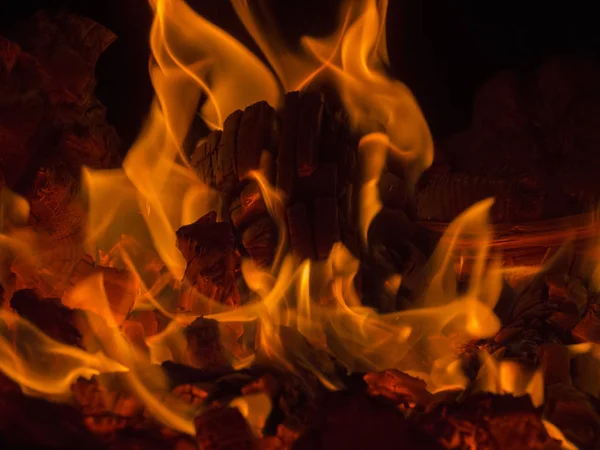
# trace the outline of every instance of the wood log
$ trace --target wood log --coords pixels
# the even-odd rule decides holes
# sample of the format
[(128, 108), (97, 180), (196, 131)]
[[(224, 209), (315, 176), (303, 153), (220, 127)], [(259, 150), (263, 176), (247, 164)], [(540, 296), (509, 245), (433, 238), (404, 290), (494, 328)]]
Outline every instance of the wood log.
[(301, 92), (299, 102), (299, 117), (297, 141), (296, 156), (296, 169), (299, 177), (305, 177), (309, 176), (316, 170), (318, 163), (318, 146), (321, 133), (321, 125), (324, 107), (322, 95), (320, 93), (306, 92)]
[(287, 220), (289, 228), (289, 232), (292, 251), (295, 257), (299, 262), (308, 259), (315, 260), (315, 255), (314, 242), (307, 209), (305, 204), (301, 203), (297, 203), (288, 208), (287, 213)]
[(341, 240), (340, 225), (338, 215), (339, 215), (337, 202), (335, 198), (329, 197), (317, 199), (314, 204), (315, 226), (315, 232), (316, 254), (318, 259), (323, 260), (328, 257), (334, 244)]
[(195, 223), (181, 227), (177, 232), (177, 245), (187, 262), (187, 265), (180, 294), (178, 308), (185, 311), (192, 311), (203, 314), (209, 313), (212, 304), (205, 299), (210, 299), (233, 308), (240, 304), (240, 295), (235, 282), (236, 278), (235, 273), (239, 258), (234, 247), (234, 237), (231, 222), (216, 222), (217, 213), (213, 211), (202, 217)]
[(229, 366), (221, 340), (221, 335), (218, 322), (210, 319), (198, 318), (184, 330), (187, 341), (186, 356), (185, 360), (188, 365), (192, 367), (219, 371)]
[[(263, 267), (272, 262), (280, 231), (290, 235), (290, 228), (299, 229), (298, 224), (288, 223), (285, 230), (277, 230), (275, 223), (267, 214), (265, 203), (257, 183), (245, 180), (248, 171), (270, 167), (275, 169), (275, 174), (266, 173), (283, 196), (286, 208), (295, 208), (295, 203), (304, 204), (304, 229), (307, 248), (314, 249), (305, 254), (313, 258), (317, 257), (315, 250), (318, 245), (324, 249), (331, 245), (324, 241), (339, 238), (349, 241), (355, 238), (355, 233), (347, 230), (354, 226), (354, 219), (346, 216), (353, 202), (351, 198), (358, 192), (349, 188), (355, 183), (356, 149), (343, 115), (336, 112), (325, 102), (322, 94), (293, 92), (286, 94), (282, 110), (276, 113), (264, 102), (252, 105), (242, 112), (235, 112), (226, 120), (222, 136), (217, 146), (219, 171), (231, 173), (230, 168), (235, 167), (238, 179), (237, 185), (223, 185), (224, 176), (209, 178), (200, 173), (201, 178), (221, 191), (226, 199), (228, 217), (223, 220), (231, 220), (243, 246), (242, 252), (247, 253)], [(322, 234), (313, 234), (317, 200), (327, 198), (330, 205), (337, 204), (327, 216), (338, 222)], [(204, 139), (191, 157), (192, 161), (202, 160), (207, 144), (213, 138), (214, 132), (208, 138)], [(324, 259), (327, 255), (323, 249), (318, 256)], [(261, 157), (264, 151), (269, 158)], [(271, 221), (272, 225), (267, 227), (267, 221)], [(285, 215), (285, 221), (292, 216)], [(197, 164), (197, 170), (202, 170)]]

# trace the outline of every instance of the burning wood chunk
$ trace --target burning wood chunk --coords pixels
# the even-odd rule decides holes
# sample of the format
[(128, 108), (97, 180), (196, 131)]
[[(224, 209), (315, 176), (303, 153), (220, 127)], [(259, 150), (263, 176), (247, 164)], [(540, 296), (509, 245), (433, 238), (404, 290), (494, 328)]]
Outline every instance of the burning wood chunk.
[(469, 397), (461, 402), (441, 403), (432, 408), (427, 414), (417, 420), (419, 425), (431, 435), (436, 437), (439, 443), (445, 448), (496, 449), (510, 448), (515, 450), (520, 449), (540, 448), (560, 450), (561, 446), (559, 442), (551, 438), (546, 431), (539, 413), (533, 406), (529, 397), (498, 396), (490, 394), (480, 394)]
[(200, 405), (208, 398), (209, 394), (206, 390), (196, 385), (192, 384), (182, 384), (184, 385), (179, 385), (173, 388), (172, 393), (173, 395), (189, 404), (194, 405)]
[(329, 101), (325, 101), (322, 113), (321, 122), (321, 133), (319, 145), (319, 160), (325, 163), (339, 163), (339, 159), (346, 157), (339, 150), (342, 146), (342, 141), (343, 133), (340, 131), (347, 126), (345, 112), (338, 108), (333, 108)]
[(292, 193), (296, 176), (296, 151), (298, 130), (299, 112), (299, 92), (292, 92), (286, 94), (284, 101), (284, 107), (281, 113), (282, 126), (277, 156), (277, 166), (276, 187), (281, 191), (289, 198)]
[(231, 214), (231, 219), (235, 228), (240, 228), (245, 224), (254, 220), (258, 217), (268, 214), (264, 200), (259, 185), (256, 181), (252, 181), (245, 186), (240, 195), (240, 207), (233, 210)]
[(291, 448), (301, 435), (306, 432), (306, 427), (302, 426), (297, 420), (289, 420), (289, 419), (278, 425), (277, 430), (277, 437), (282, 445), (284, 449)]
[(592, 351), (575, 356), (572, 363), (572, 369), (573, 385), (582, 391), (596, 398), (600, 398), (600, 385), (598, 382), (598, 375), (600, 372), (600, 359), (598, 359), (596, 352)]
[(188, 365), (198, 368), (206, 368), (219, 370), (229, 366), (221, 340), (221, 335), (218, 322), (210, 319), (198, 318), (184, 330), (187, 341), (186, 358)]
[(250, 106), (244, 110), (239, 127), (237, 139), (237, 165), (238, 179), (241, 180), (245, 178), (249, 171), (256, 170), (260, 168), (261, 155), (264, 149), (272, 149), (273, 143), (273, 137), (275, 130), (275, 112), (273, 108), (265, 102), (259, 102)]
[(304, 92), (300, 94), (299, 103), (299, 116), (296, 155), (296, 168), (299, 177), (306, 177), (311, 175), (316, 170), (318, 159), (318, 146), (320, 138), (324, 105), (322, 93)]
[(147, 337), (153, 336), (157, 334), (159, 326), (155, 311), (142, 310), (140, 311), (134, 311), (130, 316), (129, 314), (128, 320), (139, 323), (143, 328), (144, 332)]
[(299, 262), (308, 259), (315, 259), (315, 251), (312, 237), (312, 233), (307, 210), (306, 205), (302, 203), (297, 203), (287, 209), (287, 220), (289, 229), (291, 248), (295, 257)]
[(580, 312), (575, 303), (568, 301), (569, 302), (564, 302), (559, 306), (559, 310), (551, 314), (549, 318), (547, 319), (549, 323), (553, 325), (559, 329), (566, 331), (571, 330), (581, 321)]
[(322, 196), (329, 197), (337, 197), (338, 175), (338, 166), (333, 163), (322, 163), (315, 169), (311, 175), (303, 177), (298, 180), (298, 195), (302, 198), (313, 198)]
[(389, 406), (379, 404), (362, 393), (327, 393), (319, 412), (323, 419), (319, 427), (300, 436), (296, 442), (293, 448), (298, 450), (340, 448), (349, 449), (361, 449), (374, 448), (383, 450), (388, 449), (408, 448), (415, 449), (433, 449), (444, 448), (404, 418), (400, 412)]
[[(284, 203), (311, 205), (305, 220), (312, 228), (317, 219), (312, 206), (317, 199), (326, 198), (325, 202), (333, 208), (325, 211), (335, 223), (327, 224), (319, 238), (320, 253), (323, 258), (330, 247), (331, 242), (343, 234), (345, 243), (352, 245), (356, 232), (349, 230), (354, 227), (355, 213), (355, 192), (352, 188), (356, 180), (356, 150), (353, 146), (345, 115), (338, 110), (325, 105), (322, 94), (293, 92), (286, 94), (283, 107), (276, 115), (271, 108), (263, 102), (252, 105), (242, 112), (237, 111), (227, 118), (217, 150), (217, 157), (212, 159), (213, 168), (220, 165), (219, 171), (231, 173), (227, 165), (234, 161), (239, 183), (234, 183), (230, 175), (227, 186), (220, 185), (225, 182), (214, 180), (224, 199), (224, 212), (229, 214), (236, 232), (241, 234), (243, 249), (261, 266), (272, 264), (279, 232), (290, 233), (289, 227), (297, 228), (297, 224), (291, 224), (284, 230), (278, 230), (272, 220), (267, 220), (267, 211), (256, 181), (245, 182), (247, 171), (259, 169), (283, 196)], [(316, 239), (310, 235), (310, 255), (316, 256)], [(192, 158), (193, 163), (201, 158), (199, 150)], [(325, 208), (325, 204), (319, 200), (319, 207)], [(224, 180), (226, 175), (217, 175)]]
[(249, 225), (242, 235), (242, 244), (254, 262), (259, 267), (268, 267), (271, 263), (273, 259), (278, 240), (278, 231), (276, 226), (270, 217), (263, 217)]
[[(94, 266), (91, 271), (90, 275), (80, 278), (76, 275), (81, 275), (81, 270), (70, 278), (75, 287), (66, 291), (62, 301), (64, 305), (73, 308), (90, 311), (103, 317), (109, 324), (113, 318), (116, 325), (121, 325), (124, 321), (129, 313), (137, 297), (139, 285), (136, 276), (126, 271), (119, 270), (111, 267)], [(101, 275), (106, 296), (112, 314), (112, 318), (105, 317), (105, 311), (102, 305), (97, 305), (92, 298), (82, 298), (81, 293), (77, 290), (78, 283), (85, 282), (85, 278), (93, 275)]]
[(426, 383), (422, 380), (408, 375), (402, 372), (392, 369), (381, 372), (365, 374), (364, 379), (368, 386), (368, 393), (373, 396), (382, 396), (387, 398), (396, 404), (405, 403), (411, 405), (427, 406), (432, 401), (433, 397), (426, 389)]
[(217, 163), (215, 166), (215, 180), (218, 188), (226, 192), (232, 192), (237, 184), (237, 166), (236, 159), (237, 137), (240, 124), (243, 114), (242, 110), (236, 110), (225, 119), (223, 126), (223, 132), (217, 152), (218, 156)]
[(77, 380), (71, 387), (75, 403), (78, 404), (86, 418), (86, 425), (92, 431), (103, 433), (112, 433), (117, 429), (121, 429), (127, 426), (133, 418), (142, 414), (144, 409), (144, 405), (137, 396), (126, 391), (118, 386), (114, 389), (109, 389), (95, 378), (89, 381), (82, 379)]
[(234, 307), (239, 304), (240, 300), (239, 292), (235, 283), (235, 270), (237, 263), (236, 253), (234, 249), (234, 240), (233, 231), (229, 222), (216, 222), (216, 213), (213, 211), (192, 224), (181, 227), (177, 232), (177, 245), (188, 264), (186, 270), (180, 296), (179, 308), (188, 311), (194, 311), (205, 314), (209, 312), (211, 305), (205, 298), (211, 299), (219, 303)]
[(600, 343), (600, 317), (598, 305), (592, 305), (584, 317), (570, 332), (577, 342), (589, 342)]
[(123, 334), (129, 343), (138, 351), (138, 355), (145, 354), (150, 361), (150, 350), (146, 342), (147, 337), (143, 326), (141, 323), (131, 320), (125, 320), (121, 325), (121, 329)]
[(337, 201), (333, 198), (320, 198), (315, 201), (314, 207), (315, 215), (315, 239), (318, 259), (326, 259), (329, 255), (334, 244), (340, 240), (340, 226), (338, 214)]
[(256, 440), (246, 420), (237, 408), (217, 407), (208, 410), (196, 418), (195, 422), (196, 432), (196, 437), (199, 448), (206, 450), (253, 450), (257, 448)]
[(200, 141), (192, 155), (190, 162), (198, 174), (202, 182), (208, 185), (214, 185), (215, 179), (215, 173), (213, 163), (218, 161), (218, 146), (221, 139), (222, 133), (219, 129), (215, 131), (211, 132), (207, 138)]
[(539, 346), (538, 351), (540, 362), (544, 377), (544, 381), (547, 386), (557, 383), (571, 384), (571, 377), (570, 372), (571, 366), (569, 350), (563, 345), (556, 343), (547, 343)]
[(571, 385), (557, 383), (551, 386), (546, 389), (545, 417), (562, 431), (568, 439), (581, 448), (591, 448), (600, 438), (600, 417), (588, 400), (585, 394), (577, 390)]
[(281, 388), (281, 383), (272, 373), (268, 373), (253, 381), (242, 388), (241, 393), (245, 395), (253, 394), (263, 392), (267, 394), (273, 400), (278, 394)]
[(82, 348), (81, 335), (76, 326), (76, 322), (75, 311), (62, 305), (59, 299), (40, 299), (33, 290), (21, 290), (15, 292), (10, 302), (10, 306), (22, 317), (28, 320), (36, 326), (51, 338), (62, 343)]

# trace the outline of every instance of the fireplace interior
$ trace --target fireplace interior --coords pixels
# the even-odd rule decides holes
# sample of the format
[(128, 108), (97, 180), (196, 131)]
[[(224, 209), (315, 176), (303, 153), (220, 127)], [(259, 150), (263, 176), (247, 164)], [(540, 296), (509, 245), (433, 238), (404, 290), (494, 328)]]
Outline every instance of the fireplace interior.
[[(585, 11), (562, 10), (551, 21), (508, 4), (491, 19), (477, 7), (451, 2), (443, 6), (377, 0), (261, 2), (255, 1), (116, 0), (104, 2), (24, 2), (0, 20), (0, 440), (1, 448), (214, 450), (221, 449), (600, 449), (600, 183), (600, 64), (596, 51), (600, 40), (587, 28)], [(556, 20), (563, 25), (561, 37), (554, 34)]]

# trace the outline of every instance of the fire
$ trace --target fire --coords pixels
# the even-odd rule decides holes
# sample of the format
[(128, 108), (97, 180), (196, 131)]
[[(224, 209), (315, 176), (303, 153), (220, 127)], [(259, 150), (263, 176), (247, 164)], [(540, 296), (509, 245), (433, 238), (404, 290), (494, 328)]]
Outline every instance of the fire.
[[(346, 1), (338, 28), (328, 39), (303, 38), (301, 53), (286, 48), (274, 27), (267, 28), (245, 0), (233, 0), (234, 9), (264, 54), (274, 73), (238, 41), (194, 12), (183, 0), (150, 0), (155, 13), (150, 40), (153, 57), (149, 67), (156, 95), (144, 129), (119, 170), (107, 171), (83, 170), (82, 180), (88, 203), (86, 248), (95, 261), (127, 273), (131, 278), (131, 301), (125, 312), (115, 307), (102, 271), (97, 271), (64, 289), (64, 303), (84, 311), (80, 324), (85, 350), (55, 342), (24, 319), (2, 309), (0, 317), (8, 327), (0, 342), (0, 369), (29, 393), (54, 397), (67, 395), (74, 380), (109, 372), (121, 372), (130, 388), (157, 420), (173, 429), (193, 435), (198, 409), (170, 397), (167, 377), (156, 365), (168, 360), (186, 362), (183, 329), (199, 316), (191, 311), (178, 312), (160, 295), (166, 286), (178, 289), (187, 263), (175, 241), (176, 230), (219, 207), (219, 194), (200, 181), (183, 153), (183, 142), (197, 110), (209, 128), (220, 129), (229, 113), (263, 99), (279, 108), (283, 91), (304, 88), (320, 79), (334, 82), (355, 130), (360, 133), (361, 179), (359, 228), (365, 248), (370, 224), (382, 208), (377, 186), (388, 158), (397, 158), (404, 164), (409, 189), (432, 162), (433, 148), (430, 131), (414, 97), (405, 85), (386, 76), (388, 59), (385, 38), (386, 1)], [(448, 227), (427, 268), (427, 280), (415, 309), (385, 314), (363, 305), (354, 284), (360, 262), (342, 243), (336, 243), (326, 261), (294, 261), (282, 232), (272, 267), (258, 267), (248, 258), (241, 263), (241, 273), (252, 297), (241, 307), (225, 307), (206, 297), (208, 318), (234, 330), (241, 324), (257, 324), (256, 352), (233, 352), (231, 363), (236, 369), (264, 359), (302, 376), (310, 372), (331, 390), (344, 388), (337, 376), (336, 363), (353, 372), (398, 369), (424, 379), (430, 392), (467, 385), (458, 350), (464, 342), (493, 336), (501, 326), (493, 310), (501, 294), (504, 273), (497, 255), (491, 251), (493, 235), (488, 219), (492, 198), (473, 205)], [(544, 400), (541, 373), (526, 374), (522, 368), (482, 353), (483, 368), (476, 383), (480, 390), (531, 396), (537, 406)], [(35, 268), (32, 234), (26, 226), (29, 207), (23, 198), (2, 190), (2, 245)], [(256, 431), (261, 429), (272, 407), (267, 396), (255, 395), (238, 398), (229, 405), (238, 408)], [(148, 336), (124, 322), (130, 312), (156, 308), (171, 321), (161, 332)], [(269, 212), (283, 232), (285, 196), (270, 185), (262, 172), (249, 174), (258, 183)], [(460, 288), (455, 266), (457, 262), (470, 267), (466, 288)], [(394, 294), (402, 284), (402, 274), (393, 274), (387, 283)], [(264, 10), (262, 21), (270, 21)]]
[(0, 369), (8, 376), (21, 385), (22, 389), (29, 395), (49, 397), (55, 399), (68, 398), (71, 390), (71, 385), (79, 378), (89, 378), (100, 373), (113, 372), (126, 372), (127, 368), (100, 352), (93, 353), (71, 346), (60, 343), (48, 337), (31, 323), (7, 310), (0, 310), (0, 320), (10, 327), (2, 331), (0, 338)]
[(543, 404), (544, 394), (543, 373), (539, 370), (527, 372), (520, 364), (510, 361), (498, 361), (486, 352), (482, 352), (480, 356), (483, 364), (476, 381), (478, 388), (486, 392), (490, 392), (498, 394), (504, 394), (508, 393), (516, 396), (529, 395), (534, 406), (537, 407)]

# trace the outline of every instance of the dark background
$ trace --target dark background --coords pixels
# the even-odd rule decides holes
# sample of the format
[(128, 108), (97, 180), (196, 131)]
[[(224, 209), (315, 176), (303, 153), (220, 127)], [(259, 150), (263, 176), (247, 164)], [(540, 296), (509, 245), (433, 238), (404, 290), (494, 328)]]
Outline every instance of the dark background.
[[(536, 66), (549, 56), (578, 55), (598, 57), (600, 53), (600, 32), (592, 1), (553, 2), (533, 0), (510, 1), (480, 0), (390, 0), (388, 15), (388, 45), (393, 75), (403, 81), (413, 90), (436, 137), (440, 137), (468, 126), (473, 95), (480, 84), (502, 69), (526, 70)], [(129, 145), (135, 137), (152, 97), (152, 90), (147, 72), (149, 51), (148, 36), (152, 16), (146, 0), (0, 0), (0, 33), (10, 37), (11, 28), (40, 8), (53, 9), (66, 8), (89, 17), (113, 30), (120, 37), (101, 58), (97, 69), (98, 95), (108, 108), (108, 119), (117, 129), (125, 144)], [(339, 0), (258, 0), (269, 2), (291, 41), (303, 34), (326, 34), (335, 21)], [(255, 48), (239, 22), (227, 0), (187, 0), (203, 15), (228, 31), (251, 48)]]

